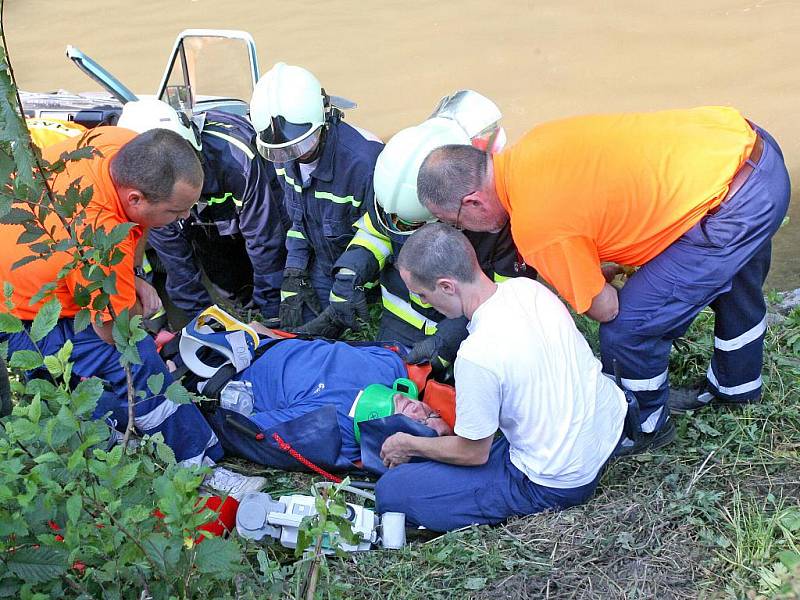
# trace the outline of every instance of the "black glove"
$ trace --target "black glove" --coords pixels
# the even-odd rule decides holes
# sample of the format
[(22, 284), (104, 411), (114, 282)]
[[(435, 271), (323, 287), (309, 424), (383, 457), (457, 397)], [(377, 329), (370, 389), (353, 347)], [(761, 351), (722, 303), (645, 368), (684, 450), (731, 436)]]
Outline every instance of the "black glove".
[(427, 362), (433, 363), (438, 357), (442, 340), (436, 335), (431, 335), (416, 343), (410, 350), (404, 359), (407, 364), (417, 364)]
[(365, 292), (362, 286), (357, 285), (356, 274), (349, 269), (343, 268), (337, 271), (331, 291), (330, 306), (335, 316), (341, 324), (356, 331), (360, 330), (363, 323), (369, 320), (368, 307)]
[(305, 304), (318, 316), (322, 311), (321, 305), (314, 289), (311, 285), (308, 274), (305, 270), (288, 268), (284, 272), (284, 277), (281, 289), (281, 302), (279, 310), (279, 316), (281, 327), (285, 329), (297, 327), (303, 323), (303, 308)]
[(347, 327), (339, 321), (331, 306), (329, 306), (318, 316), (309, 322), (293, 331), (299, 334), (315, 337), (337, 338)]

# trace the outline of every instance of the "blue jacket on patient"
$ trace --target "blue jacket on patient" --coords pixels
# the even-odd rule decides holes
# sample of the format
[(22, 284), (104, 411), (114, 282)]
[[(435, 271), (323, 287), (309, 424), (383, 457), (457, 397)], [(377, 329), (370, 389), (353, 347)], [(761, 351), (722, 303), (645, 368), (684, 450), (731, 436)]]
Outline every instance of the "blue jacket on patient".
[(357, 346), (320, 340), (298, 340), (288, 339), (276, 344), (270, 348), (235, 379), (252, 382), (255, 412), (249, 418), (262, 429), (266, 430), (331, 404), (335, 407), (341, 436), (341, 455), (351, 461), (360, 460), (360, 449), (355, 439), (352, 419), (348, 415), (358, 392), (370, 384), (379, 383), (391, 386), (395, 379), (407, 376), (406, 368), (401, 358), (393, 351), (377, 346)]

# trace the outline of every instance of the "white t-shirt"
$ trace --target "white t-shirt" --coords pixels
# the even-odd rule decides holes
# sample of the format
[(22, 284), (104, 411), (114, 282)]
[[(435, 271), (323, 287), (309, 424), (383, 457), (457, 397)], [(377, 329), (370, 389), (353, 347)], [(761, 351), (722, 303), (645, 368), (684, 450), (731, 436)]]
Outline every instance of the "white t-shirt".
[(549, 289), (531, 279), (517, 278), (499, 284), (496, 292), (476, 310), (468, 326), (469, 336), (460, 346), (455, 363), (456, 397), (456, 434), (469, 439), (483, 439), (500, 429), (510, 444), (510, 461), (533, 482), (553, 488), (571, 488), (591, 483), (619, 441), (627, 408), (624, 394), (601, 371), (601, 365), (576, 327), (567, 309)]

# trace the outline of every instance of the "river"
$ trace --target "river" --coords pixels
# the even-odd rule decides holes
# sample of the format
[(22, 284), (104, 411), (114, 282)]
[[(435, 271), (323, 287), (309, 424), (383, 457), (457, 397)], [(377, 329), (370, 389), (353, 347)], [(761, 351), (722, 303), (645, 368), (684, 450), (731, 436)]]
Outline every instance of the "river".
[(485, 1), (475, 0), (406, 1), (308, 0), (293, 2), (269, 0), (105, 0), (94, 2), (83, 0), (6, 0), (6, 26), (11, 55), (21, 89), (45, 92), (61, 88), (79, 92), (98, 88), (63, 57), (66, 44), (75, 44), (139, 93), (154, 93), (177, 32), (190, 27), (245, 29), (256, 38), (262, 71), (278, 60), (305, 66), (317, 75), (329, 92), (355, 99), (360, 105), (347, 119), (388, 139), (395, 131), (424, 119), (441, 96), (460, 88), (473, 88), (495, 100), (504, 112), (504, 123), (512, 142), (536, 122), (582, 113), (650, 110), (711, 104), (733, 105), (780, 140), (795, 186), (790, 222), (776, 236), (772, 271), (766, 287), (781, 289), (800, 287), (800, 210), (796, 195), (800, 174), (800, 101), (800, 2), (793, 0), (675, 0), (657, 3), (638, 0)]

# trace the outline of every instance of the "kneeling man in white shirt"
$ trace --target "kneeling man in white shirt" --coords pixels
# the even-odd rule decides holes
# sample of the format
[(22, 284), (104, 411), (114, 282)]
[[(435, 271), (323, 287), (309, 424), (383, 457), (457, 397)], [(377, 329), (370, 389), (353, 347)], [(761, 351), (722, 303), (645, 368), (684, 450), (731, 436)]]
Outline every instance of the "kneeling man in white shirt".
[[(566, 508), (585, 502), (594, 492), (604, 465), (620, 441), (627, 405), (623, 392), (601, 373), (601, 366), (560, 300), (544, 286), (524, 277), (497, 284), (488, 279), (480, 268), (472, 246), (460, 231), (441, 223), (428, 224), (410, 236), (399, 254), (397, 266), (408, 289), (449, 318), (467, 316), (469, 336), (461, 345), (455, 362), (456, 406), (455, 436), (427, 438), (398, 433), (387, 439), (380, 454), (390, 470), (377, 482), (378, 510), (405, 512), (408, 522), (444, 532), (471, 524), (496, 524), (512, 516)], [(498, 429), (503, 435), (495, 440)]]

